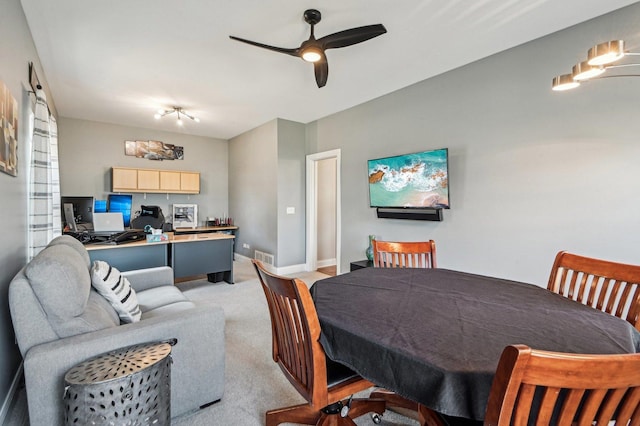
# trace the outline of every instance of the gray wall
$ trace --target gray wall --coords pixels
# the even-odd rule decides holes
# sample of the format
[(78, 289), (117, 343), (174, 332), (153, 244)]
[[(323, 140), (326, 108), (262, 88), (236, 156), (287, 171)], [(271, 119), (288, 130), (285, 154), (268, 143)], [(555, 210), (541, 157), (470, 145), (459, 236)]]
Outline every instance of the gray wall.
[[(300, 265), (305, 263), (305, 225), (306, 211), (305, 206), (306, 202), (305, 195), (305, 165), (306, 161), (305, 150), (305, 126), (300, 123), (278, 119), (278, 184), (277, 205), (278, 217), (277, 266), (283, 266)], [(295, 214), (287, 214), (286, 209), (292, 206), (295, 210)]]
[[(75, 119), (61, 118), (59, 122), (59, 149), (61, 176), (61, 194), (69, 196), (93, 196), (97, 199), (106, 199), (107, 194), (111, 192), (111, 167), (115, 166), (190, 171), (200, 172), (201, 193), (196, 195), (176, 194), (146, 194), (133, 194), (133, 212), (139, 210), (141, 205), (157, 205), (161, 207), (166, 220), (171, 222), (172, 205), (185, 203), (198, 205), (198, 224), (203, 225), (207, 217), (219, 217), (229, 214), (228, 201), (228, 144), (226, 140), (187, 135), (156, 130), (144, 129)], [(155, 140), (184, 147), (184, 160), (155, 161), (124, 155), (124, 140)]]
[[(305, 160), (306, 145), (305, 134), (306, 130), (303, 124), (281, 119), (276, 119), (229, 140), (229, 189), (230, 211), (241, 228), (236, 241), (235, 251), (245, 256), (253, 258), (255, 249), (275, 255), (275, 267), (298, 265), (305, 263)], [(286, 213), (287, 207), (293, 207), (296, 212), (292, 215)]]
[(14, 177), (0, 172), (0, 194), (2, 198), (2, 207), (0, 211), (0, 222), (3, 226), (0, 256), (0, 363), (3, 367), (0, 371), (0, 405), (4, 402), (21, 359), (14, 337), (8, 306), (8, 285), (12, 278), (25, 263), (27, 256), (27, 175), (26, 171), (27, 147), (26, 141), (29, 125), (27, 117), (35, 98), (27, 92), (31, 90), (28, 79), (28, 63), (33, 61), (40, 80), (47, 93), (51, 110), (55, 113), (55, 105), (48, 91), (45, 74), (40, 66), (38, 56), (19, 0), (3, 0), (0, 10), (0, 79), (6, 86), (18, 103), (18, 176)]
[[(342, 271), (348, 270), (350, 261), (362, 259), (369, 233), (381, 239), (404, 240), (436, 239), (439, 266), (525, 281), (545, 285), (555, 255), (560, 249), (630, 263), (640, 263), (639, 243), (640, 181), (640, 123), (637, 119), (640, 79), (611, 79), (591, 82), (572, 92), (555, 93), (550, 90), (552, 76), (569, 72), (573, 64), (586, 57), (586, 49), (600, 42), (618, 38), (626, 39), (632, 52), (640, 46), (636, 25), (640, 19), (640, 3), (627, 8), (452, 71), (313, 123), (309, 143), (317, 153), (337, 148), (342, 149)], [(376, 218), (375, 209), (368, 208), (367, 159), (443, 147), (449, 147), (451, 209), (444, 212), (444, 222), (423, 222)]]
[[(229, 145), (229, 203), (230, 213), (240, 227), (236, 240), (235, 251), (243, 256), (254, 258), (254, 250), (258, 250), (276, 255), (277, 248), (277, 233), (278, 203), (277, 197), (278, 181), (277, 161), (278, 153), (278, 120), (272, 120), (264, 125), (231, 139)], [(243, 248), (246, 243), (250, 248)]]

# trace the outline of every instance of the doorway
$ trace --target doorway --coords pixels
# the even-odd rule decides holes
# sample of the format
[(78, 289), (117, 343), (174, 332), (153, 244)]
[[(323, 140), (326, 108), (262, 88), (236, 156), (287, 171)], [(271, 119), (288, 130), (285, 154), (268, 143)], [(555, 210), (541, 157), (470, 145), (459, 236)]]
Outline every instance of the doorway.
[[(320, 253), (324, 258), (329, 253), (334, 255), (336, 272), (340, 274), (341, 219), (340, 208), (340, 150), (332, 150), (324, 152), (308, 155), (306, 162), (307, 181), (306, 186), (307, 200), (306, 255), (306, 271), (314, 271), (321, 267), (327, 266), (326, 262), (334, 259), (318, 259)], [(334, 235), (327, 237), (327, 229), (331, 229)], [(329, 171), (335, 175), (331, 176), (323, 175)], [(326, 249), (327, 243), (335, 245)], [(319, 243), (324, 244), (324, 248), (319, 248)], [(319, 228), (323, 234), (320, 239)], [(333, 203), (326, 200), (334, 199)]]

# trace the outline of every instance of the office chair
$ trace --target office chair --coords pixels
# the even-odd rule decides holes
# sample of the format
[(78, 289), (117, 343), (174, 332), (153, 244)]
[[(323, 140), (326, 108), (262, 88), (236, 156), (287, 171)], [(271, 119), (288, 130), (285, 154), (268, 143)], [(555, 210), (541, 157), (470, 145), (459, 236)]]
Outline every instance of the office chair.
[(266, 426), (274, 426), (285, 422), (327, 426), (354, 425), (352, 419), (370, 412), (381, 414), (385, 411), (385, 402), (381, 400), (349, 398), (355, 393), (370, 388), (374, 385), (343, 365), (332, 361), (326, 356), (319, 340), (321, 328), (310, 292), (304, 282), (294, 278), (287, 278), (269, 273), (260, 261), (252, 260), (261, 283), (268, 303), (272, 327), (272, 351), (273, 359), (280, 367), (284, 374), (294, 387), (308, 402), (304, 404), (272, 410), (266, 412)]
[(562, 250), (556, 256), (551, 272), (547, 288), (551, 291), (594, 308), (621, 318), (632, 324), (635, 328), (640, 330), (640, 266), (619, 263), (576, 255)]
[(610, 424), (625, 425), (640, 425), (640, 354), (604, 355), (573, 354), (536, 350), (524, 345), (510, 345), (505, 348), (500, 359), (490, 392), (484, 426), (518, 426), (530, 424), (545, 425), (605, 426)]

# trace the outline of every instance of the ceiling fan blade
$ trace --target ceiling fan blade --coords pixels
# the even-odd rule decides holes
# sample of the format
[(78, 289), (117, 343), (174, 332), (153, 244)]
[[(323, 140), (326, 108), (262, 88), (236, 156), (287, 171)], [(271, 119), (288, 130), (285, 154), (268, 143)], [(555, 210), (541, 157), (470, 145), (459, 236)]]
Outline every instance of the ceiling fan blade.
[(324, 49), (338, 48), (345, 47), (366, 41), (370, 39), (386, 33), (386, 28), (381, 24), (374, 24), (376, 25), (371, 25), (353, 28), (328, 35), (317, 40), (323, 45)]
[(315, 76), (318, 88), (322, 88), (326, 85), (328, 77), (328, 63), (325, 56), (323, 55), (322, 59), (314, 63), (314, 68)]
[(299, 56), (299, 48), (282, 48), (268, 45), (248, 40), (233, 36), (229, 36), (231, 39), (262, 48), (281, 53), (287, 54), (293, 56)]

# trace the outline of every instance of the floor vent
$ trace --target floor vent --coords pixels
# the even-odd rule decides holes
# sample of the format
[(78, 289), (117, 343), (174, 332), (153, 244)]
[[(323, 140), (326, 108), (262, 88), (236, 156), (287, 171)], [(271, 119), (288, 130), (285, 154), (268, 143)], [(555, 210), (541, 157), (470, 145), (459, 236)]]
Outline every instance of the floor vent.
[(264, 263), (269, 265), (274, 266), (274, 255), (256, 250), (255, 251), (254, 258)]

